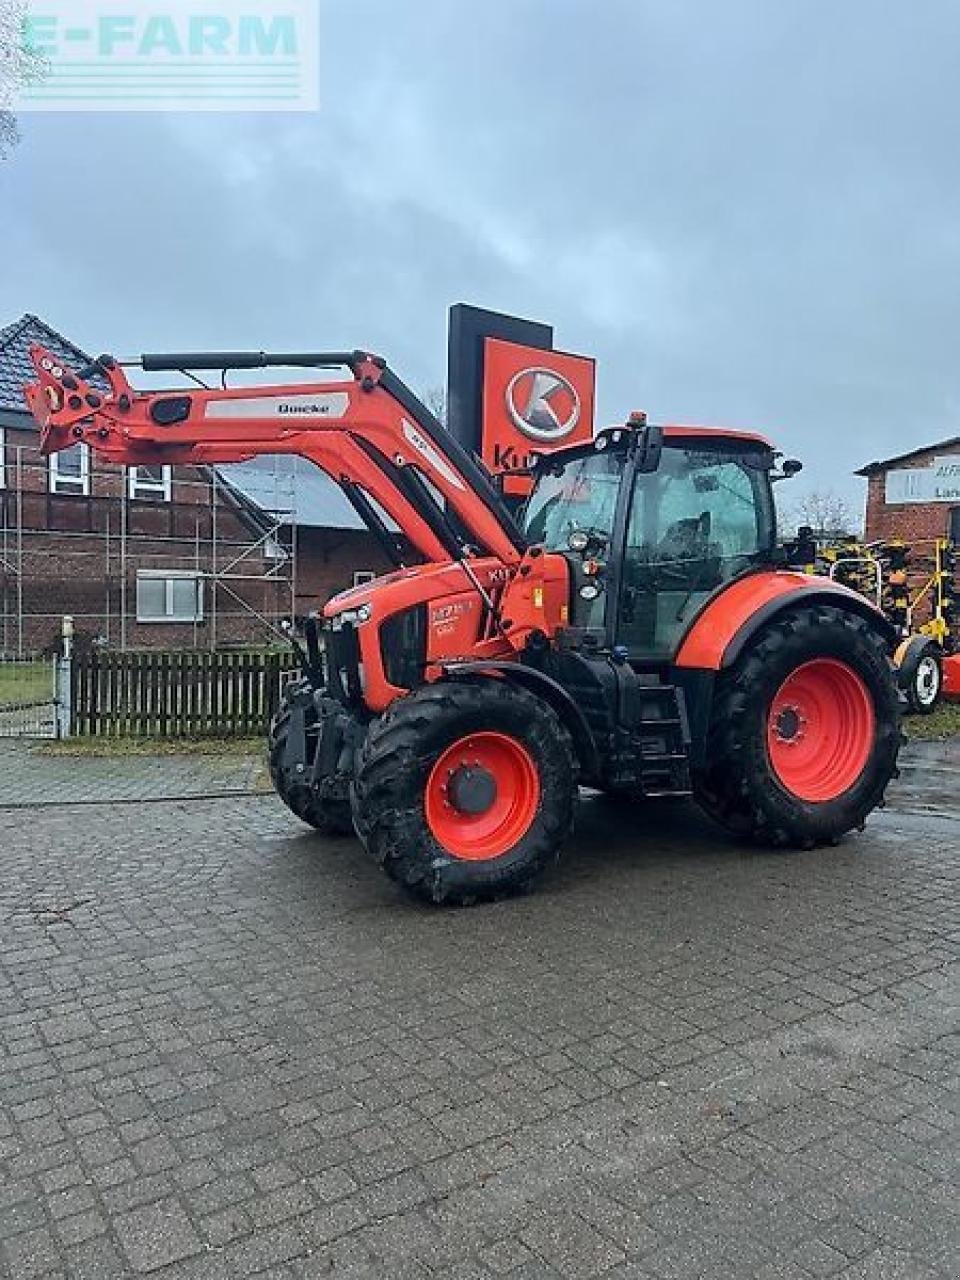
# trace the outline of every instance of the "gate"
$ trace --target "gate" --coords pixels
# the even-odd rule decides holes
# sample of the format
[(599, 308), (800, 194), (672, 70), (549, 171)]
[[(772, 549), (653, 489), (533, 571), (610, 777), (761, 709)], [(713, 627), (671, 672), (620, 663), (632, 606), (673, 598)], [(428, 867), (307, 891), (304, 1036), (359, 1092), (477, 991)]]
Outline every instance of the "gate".
[(8, 657), (0, 654), (0, 738), (20, 737), (53, 738), (58, 737), (57, 660), (43, 657)]

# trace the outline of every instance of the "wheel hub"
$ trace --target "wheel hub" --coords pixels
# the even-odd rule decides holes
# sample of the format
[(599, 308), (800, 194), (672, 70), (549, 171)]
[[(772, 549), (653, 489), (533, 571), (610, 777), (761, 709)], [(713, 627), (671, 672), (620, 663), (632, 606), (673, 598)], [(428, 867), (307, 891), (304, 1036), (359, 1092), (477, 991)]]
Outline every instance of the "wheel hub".
[(939, 673), (935, 659), (924, 658), (918, 666), (917, 677), (917, 686), (922, 697), (929, 698), (938, 691)]
[(486, 729), (463, 736), (440, 753), (427, 779), (424, 798), (425, 817), (432, 835), (447, 853), (462, 860), (487, 860), (509, 853), (528, 832), (537, 817), (542, 792), (536, 762), (523, 742), (511, 734)]
[(877, 722), (872, 695), (860, 672), (837, 658), (813, 658), (791, 672), (772, 699), (767, 718), (767, 750), (773, 771), (784, 788), (794, 796), (810, 803), (824, 803), (838, 799), (855, 786), (869, 764), (875, 746)]
[(804, 721), (797, 707), (793, 706), (788, 706), (781, 709), (777, 715), (775, 727), (776, 736), (780, 742), (787, 744), (798, 742), (803, 736)]
[(496, 780), (491, 772), (478, 764), (470, 764), (464, 761), (451, 772), (446, 785), (447, 800), (455, 809), (464, 814), (475, 815), (483, 813), (490, 809), (497, 796)]

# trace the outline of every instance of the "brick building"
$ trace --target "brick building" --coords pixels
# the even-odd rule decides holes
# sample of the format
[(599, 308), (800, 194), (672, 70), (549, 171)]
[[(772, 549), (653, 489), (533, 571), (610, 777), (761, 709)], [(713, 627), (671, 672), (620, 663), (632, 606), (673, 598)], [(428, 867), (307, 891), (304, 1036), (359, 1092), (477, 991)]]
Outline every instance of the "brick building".
[(79, 643), (120, 647), (209, 648), (276, 640), (279, 621), (315, 606), (335, 592), (387, 567), (381, 551), (337, 488), (310, 463), (288, 459), (264, 459), (229, 467), (119, 467), (104, 462), (81, 444), (46, 459), (40, 454), (38, 431), (23, 402), (22, 385), (34, 376), (27, 350), (39, 342), (77, 369), (91, 362), (86, 353), (35, 316), (28, 314), (0, 331), (0, 653), (48, 650), (56, 645), (64, 613), (74, 616)]
[(294, 556), (292, 597), (294, 613), (301, 616), (318, 607), (339, 591), (389, 571), (392, 565), (338, 487), (311, 462), (294, 456), (278, 455), (216, 468), (220, 477), (254, 509), (264, 512), (276, 522), (275, 540)]
[(857, 472), (868, 481), (865, 527), (865, 537), (868, 542), (901, 539), (922, 550), (923, 544), (947, 537), (960, 544), (960, 435), (892, 458), (871, 463)]

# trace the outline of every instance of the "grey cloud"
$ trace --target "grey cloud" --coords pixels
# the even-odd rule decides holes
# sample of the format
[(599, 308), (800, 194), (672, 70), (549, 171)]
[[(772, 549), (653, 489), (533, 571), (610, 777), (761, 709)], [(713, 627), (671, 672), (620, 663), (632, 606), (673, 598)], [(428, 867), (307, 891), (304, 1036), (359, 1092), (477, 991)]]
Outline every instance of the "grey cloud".
[(21, 150), (0, 172), (0, 211), (10, 252), (0, 268), (5, 315), (36, 310), (89, 347), (363, 343), (383, 350), (410, 380), (423, 387), (443, 378), (446, 307), (460, 299), (552, 321), (560, 344), (598, 356), (601, 416), (609, 420), (642, 406), (659, 418), (757, 426), (808, 461), (807, 481), (860, 493), (849, 472), (865, 460), (956, 432), (960, 172), (955, 157), (960, 95), (955, 73), (960, 11), (946, 0), (911, 6), (865, 0), (650, 3), (574, 0), (501, 0), (483, 5), (422, 1), (406, 4), (343, 3), (323, 6), (323, 107), (318, 117), (27, 117)]

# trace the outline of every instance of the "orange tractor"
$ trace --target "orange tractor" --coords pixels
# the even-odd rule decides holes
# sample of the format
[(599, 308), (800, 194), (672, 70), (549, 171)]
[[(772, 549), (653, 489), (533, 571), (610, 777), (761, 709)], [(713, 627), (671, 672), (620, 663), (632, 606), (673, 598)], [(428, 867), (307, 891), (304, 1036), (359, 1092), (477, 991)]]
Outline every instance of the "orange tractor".
[(306, 628), (301, 677), (289, 685), (271, 731), (270, 759), (275, 788), (293, 813), (325, 834), (356, 834), (389, 876), (427, 901), (463, 903), (526, 888), (555, 860), (572, 828), (580, 785), (636, 797), (692, 794), (709, 815), (738, 836), (776, 846), (813, 847), (862, 827), (894, 775), (900, 740), (898, 698), (890, 657), (896, 634), (870, 602), (847, 588), (791, 569), (809, 558), (809, 548), (777, 546), (772, 482), (785, 472), (771, 443), (752, 433), (648, 424), (641, 414), (581, 445), (540, 455), (526, 507), (514, 518), (490, 476), (379, 358), (363, 352), (287, 354), (238, 353), (143, 356), (137, 365), (153, 370), (226, 370), (287, 366), (345, 369), (346, 378), (303, 384), (137, 391), (110, 356), (74, 373), (43, 348), (33, 349), (37, 380), (25, 389), (47, 453), (83, 442), (116, 464), (218, 464), (285, 452), (313, 460), (338, 484), (397, 567), (384, 577), (334, 597)]

